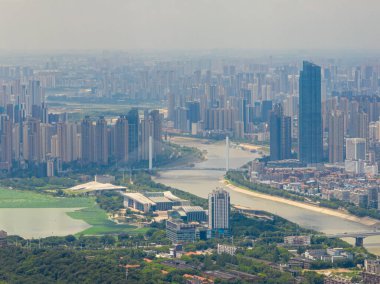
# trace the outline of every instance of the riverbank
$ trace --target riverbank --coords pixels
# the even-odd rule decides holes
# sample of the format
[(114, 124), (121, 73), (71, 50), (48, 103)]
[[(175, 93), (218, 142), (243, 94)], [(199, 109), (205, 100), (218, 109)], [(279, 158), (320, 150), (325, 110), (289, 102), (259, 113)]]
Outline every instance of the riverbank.
[[(335, 217), (367, 226), (372, 227), (380, 224), (380, 220), (375, 219), (370, 217), (359, 217), (342, 210), (322, 207), (308, 203), (300, 201), (293, 200), (282, 197), (267, 194), (255, 191), (252, 190), (243, 186), (237, 186), (232, 184), (228, 181), (224, 179), (222, 182), (225, 186), (233, 190), (233, 191), (249, 195), (253, 197), (260, 198), (271, 201), (276, 202), (319, 213), (326, 215)], [(172, 143), (194, 147), (194, 143), (201, 143), (201, 145), (209, 145), (214, 143), (206, 139), (201, 139), (190, 137), (172, 137), (171, 140)], [(243, 143), (238, 143), (237, 146), (245, 152), (249, 152), (253, 150), (260, 150), (261, 146)], [(206, 161), (209, 159), (209, 152), (202, 149), (205, 155)], [(214, 158), (214, 153), (212, 153), (210, 158)]]
[(369, 217), (359, 217), (352, 215), (340, 210), (329, 209), (298, 201), (295, 201), (280, 197), (261, 193), (254, 191), (243, 186), (237, 186), (233, 184), (229, 181), (225, 179), (221, 180), (221, 182), (224, 186), (236, 192), (242, 193), (253, 197), (260, 198), (289, 205), (308, 210), (328, 215), (336, 217), (368, 226), (375, 226), (380, 224), (380, 221)]

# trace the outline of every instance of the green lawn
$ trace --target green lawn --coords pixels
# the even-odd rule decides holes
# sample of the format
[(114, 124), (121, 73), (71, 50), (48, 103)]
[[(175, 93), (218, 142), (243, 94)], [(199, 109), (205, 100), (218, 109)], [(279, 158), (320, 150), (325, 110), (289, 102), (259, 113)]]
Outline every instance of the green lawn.
[(146, 231), (145, 229), (137, 229), (133, 226), (124, 224), (117, 224), (112, 221), (108, 219), (106, 212), (97, 205), (93, 205), (93, 206), (72, 212), (67, 213), (71, 218), (83, 220), (88, 224), (92, 225), (92, 227), (81, 232), (76, 235), (96, 235), (109, 234), (132, 233), (142, 233)]
[(24, 191), (12, 189), (0, 188), (0, 208), (78, 208), (89, 207), (94, 204), (94, 199), (85, 197), (77, 197), (73, 198), (61, 197), (55, 197), (50, 195), (32, 192), (33, 191)]
[(78, 235), (98, 235), (107, 234), (130, 233), (144, 233), (147, 229), (136, 229), (136, 227), (128, 225), (119, 225), (109, 220), (106, 212), (97, 205), (94, 198), (90, 197), (56, 197), (46, 194), (37, 193), (30, 191), (0, 188), (0, 208), (83, 208), (76, 211), (66, 213), (72, 218), (82, 220), (92, 226), (84, 231), (77, 234)]

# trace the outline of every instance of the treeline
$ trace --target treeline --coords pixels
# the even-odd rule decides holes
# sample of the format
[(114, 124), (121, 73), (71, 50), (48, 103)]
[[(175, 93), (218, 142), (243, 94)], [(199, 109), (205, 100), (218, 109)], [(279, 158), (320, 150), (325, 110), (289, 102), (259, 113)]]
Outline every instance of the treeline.
[(272, 215), (272, 220), (263, 220), (255, 218), (248, 218), (243, 215), (239, 213), (231, 213), (231, 231), (234, 237), (241, 238), (247, 237), (254, 238), (265, 238), (267, 243), (271, 242), (272, 243), (282, 242), (284, 236), (300, 234), (308, 234), (315, 233), (311, 230), (305, 229), (296, 224), (289, 221), (276, 215)]
[(21, 190), (41, 190), (54, 188), (55, 189), (63, 189), (71, 187), (76, 184), (76, 180), (71, 178), (63, 177), (47, 177), (43, 178), (32, 177), (28, 178), (11, 178), (1, 179), (0, 186), (5, 187), (10, 187)]
[[(106, 283), (125, 283), (125, 269), (120, 266), (119, 259), (108, 253), (101, 254), (76, 251), (70, 251), (63, 249), (35, 249), (31, 250), (15, 247), (0, 248), (0, 280), (9, 283)], [(124, 251), (121, 255), (128, 256), (128, 251)]]
[(124, 199), (122, 195), (119, 194), (121, 193), (110, 191), (106, 191), (102, 192), (102, 194), (97, 196), (95, 201), (99, 204), (100, 208), (101, 208), (108, 212), (116, 211), (120, 209), (124, 208)]

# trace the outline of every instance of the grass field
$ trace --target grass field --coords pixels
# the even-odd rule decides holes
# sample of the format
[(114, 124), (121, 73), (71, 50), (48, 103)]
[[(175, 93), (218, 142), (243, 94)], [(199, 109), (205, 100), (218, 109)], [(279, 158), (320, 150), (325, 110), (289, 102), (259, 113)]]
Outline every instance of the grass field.
[(46, 194), (42, 194), (29, 191), (23, 191), (19, 190), (11, 189), (0, 188), (0, 208), (80, 208), (93, 206), (95, 201), (91, 198), (81, 197), (70, 198), (64, 197), (54, 197)]
[(88, 224), (92, 225), (92, 227), (81, 232), (76, 235), (96, 235), (109, 234), (132, 233), (142, 233), (146, 231), (146, 229), (137, 229), (133, 226), (122, 224), (117, 224), (108, 219), (107, 213), (96, 205), (72, 212), (67, 213), (71, 218), (83, 220)]
[(96, 204), (94, 198), (88, 197), (56, 197), (45, 194), (35, 193), (35, 192), (10, 189), (0, 188), (0, 208), (83, 208), (76, 211), (67, 213), (71, 218), (82, 220), (92, 226), (88, 229), (77, 234), (78, 235), (97, 235), (108, 234), (131, 233), (142, 233), (146, 231), (146, 229), (136, 229), (136, 227), (128, 225), (119, 225), (108, 219), (107, 213)]

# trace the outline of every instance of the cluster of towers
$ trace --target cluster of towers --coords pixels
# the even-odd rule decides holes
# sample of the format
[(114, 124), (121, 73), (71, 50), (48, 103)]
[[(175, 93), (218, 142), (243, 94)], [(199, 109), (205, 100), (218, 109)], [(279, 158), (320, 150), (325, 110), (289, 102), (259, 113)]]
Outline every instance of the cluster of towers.
[[(168, 120), (172, 123), (171, 127), (178, 131), (196, 134), (227, 135), (240, 139), (254, 135), (265, 128), (264, 124), (269, 122), (269, 115), (275, 99), (275, 94), (280, 93), (283, 98), (288, 94), (294, 94), (298, 92), (298, 84), (296, 80), (296, 68), (287, 66), (270, 70), (261, 65), (251, 64), (242, 72), (238, 72), (234, 65), (225, 65), (222, 74), (209, 71), (204, 72), (197, 70), (191, 75), (187, 76), (187, 86), (180, 91), (173, 87), (167, 95), (168, 113)], [(293, 101), (289, 100), (289, 106)]]
[[(87, 116), (82, 121), (74, 122), (68, 121), (66, 116), (48, 114), (44, 120), (46, 110), (42, 104), (43, 112), (17, 120), (12, 116), (7, 114), (1, 115), (0, 146), (0, 168), (9, 171), (15, 169), (30, 169), (36, 171), (36, 174), (42, 175), (46, 174), (50, 176), (62, 170), (64, 165), (75, 162), (81, 165), (95, 164), (100, 165), (107, 165), (112, 162), (117, 162), (121, 164), (132, 165), (143, 160), (153, 159), (160, 155), (162, 150), (162, 117), (158, 110), (146, 111), (141, 120), (138, 109), (131, 109), (127, 115), (123, 115), (115, 120), (107, 120), (104, 116), (94, 120)], [(149, 140), (151, 140), (151, 151), (149, 156)]]
[[(311, 164), (317, 164), (323, 162), (322, 114), (321, 87), (321, 71), (320, 67), (304, 60), (303, 65), (303, 69), (300, 73), (299, 80), (299, 100), (298, 123), (298, 158), (300, 162), (306, 165)], [(272, 161), (289, 159), (292, 158), (292, 128), (291, 117), (283, 114), (282, 105), (278, 103), (270, 113), (270, 158)]]
[[(321, 89), (322, 84), (320, 67), (312, 63), (305, 61), (299, 77), (299, 93), (298, 116), (296, 117), (297, 139), (293, 139), (291, 117), (283, 115), (281, 105), (276, 106), (271, 112), (270, 119), (270, 160), (280, 160), (298, 157), (292, 154), (292, 149), (299, 154), (298, 158), (304, 165), (317, 164), (324, 162), (346, 164), (346, 170), (361, 173), (360, 167), (364, 169), (364, 165), (377, 165), (380, 159), (380, 123), (379, 119), (380, 113), (380, 102), (377, 96), (354, 95), (350, 93), (343, 92), (327, 98), (323, 100)], [(358, 150), (361, 155), (354, 155)]]

